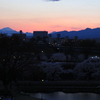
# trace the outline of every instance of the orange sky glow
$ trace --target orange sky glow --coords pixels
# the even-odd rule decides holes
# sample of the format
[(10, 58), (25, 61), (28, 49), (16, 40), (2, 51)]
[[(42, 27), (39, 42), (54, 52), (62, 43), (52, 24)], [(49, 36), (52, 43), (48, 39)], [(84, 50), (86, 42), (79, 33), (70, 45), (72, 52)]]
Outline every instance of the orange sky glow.
[(100, 0), (63, 0), (52, 2), (53, 1), (40, 0), (15, 0), (17, 1), (11, 0), (0, 0), (0, 14), (1, 12), (0, 19), (0, 29), (4, 28), (5, 27), (9, 27), (17, 31), (22, 30), (24, 31), (22, 32), (30, 32), (32, 33), (34, 31), (48, 31), (49, 33), (55, 31), (61, 31), (65, 30), (70, 31), (76, 31), (81, 30), (87, 28), (95, 28), (100, 27), (100, 15), (99, 11), (100, 7)]

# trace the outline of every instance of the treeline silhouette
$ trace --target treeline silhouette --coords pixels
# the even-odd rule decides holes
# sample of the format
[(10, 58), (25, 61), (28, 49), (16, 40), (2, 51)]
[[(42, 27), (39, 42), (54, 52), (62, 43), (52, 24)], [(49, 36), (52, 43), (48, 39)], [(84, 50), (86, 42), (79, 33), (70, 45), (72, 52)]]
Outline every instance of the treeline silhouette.
[[(83, 40), (79, 40), (75, 42), (69, 41), (71, 42), (64, 41), (66, 42), (60, 45), (58, 50), (57, 47), (47, 43), (44, 38), (44, 44), (36, 44), (42, 39), (37, 38), (37, 40), (33, 38), (32, 38), (28, 41), (24, 41), (18, 36), (12, 36), (10, 37), (1, 37), (0, 40), (0, 80), (2, 81), (6, 91), (11, 85), (12, 81), (13, 82), (17, 83), (17, 80), (26, 80), (39, 81), (43, 79), (47, 80), (46, 79), (46, 77), (47, 73), (42, 72), (44, 71), (37, 65), (39, 64), (41, 60), (40, 55), (41, 52), (45, 54), (48, 58), (54, 53), (61, 52), (65, 54), (65, 55), (70, 54), (72, 57), (81, 53), (83, 53), (87, 59), (88, 55), (95, 55), (100, 56), (100, 52), (97, 51), (100, 51), (100, 43), (96, 43), (96, 41), (94, 40), (88, 40), (90, 39)], [(73, 73), (64, 73), (60, 75), (61, 79), (66, 80), (75, 80), (73, 74)], [(72, 69), (76, 66), (74, 65), (63, 65), (62, 67), (66, 69), (68, 68), (72, 68)], [(54, 75), (52, 76), (55, 76), (55, 73), (53, 73)]]

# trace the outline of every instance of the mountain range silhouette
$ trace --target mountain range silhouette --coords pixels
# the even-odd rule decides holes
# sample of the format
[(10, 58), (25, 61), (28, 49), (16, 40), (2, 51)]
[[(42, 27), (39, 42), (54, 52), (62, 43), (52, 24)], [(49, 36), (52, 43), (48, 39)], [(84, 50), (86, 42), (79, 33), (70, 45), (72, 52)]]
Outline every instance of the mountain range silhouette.
[(79, 39), (89, 39), (100, 38), (100, 28), (95, 28), (93, 29), (89, 28), (85, 28), (87, 29), (76, 31), (65, 31), (55, 32), (51, 33), (52, 35), (52, 37), (57, 37), (57, 34), (60, 34), (60, 38), (61, 36), (62, 38), (68, 36), (69, 38), (73, 38), (74, 36), (78, 36)]
[[(61, 38), (68, 36), (69, 38), (73, 38), (74, 36), (78, 36), (79, 39), (89, 39), (100, 38), (100, 28), (96, 28), (92, 29), (90, 28), (85, 28), (87, 29), (76, 31), (63, 31), (48, 33), (53, 35), (51, 36), (53, 37), (57, 37), (57, 33), (58, 35), (59, 33)], [(5, 33), (9, 36), (10, 36), (14, 33), (19, 33), (19, 32), (8, 27), (2, 29), (0, 29), (0, 33)], [(28, 32), (25, 32), (27, 33), (23, 33), (26, 34), (28, 36), (33, 36), (33, 34)]]

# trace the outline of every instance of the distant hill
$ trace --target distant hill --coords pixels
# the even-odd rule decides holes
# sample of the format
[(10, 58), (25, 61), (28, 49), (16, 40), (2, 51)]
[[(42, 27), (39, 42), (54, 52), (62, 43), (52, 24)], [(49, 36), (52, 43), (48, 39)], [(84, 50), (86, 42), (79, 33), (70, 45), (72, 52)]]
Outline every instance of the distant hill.
[(86, 29), (78, 31), (64, 31), (49, 33), (52, 34), (52, 37), (57, 37), (57, 34), (60, 34), (60, 37), (64, 37), (68, 36), (69, 38), (73, 38), (74, 36), (78, 36), (79, 39), (85, 39), (90, 38), (91, 39), (96, 38), (100, 38), (100, 28), (96, 28), (92, 29), (90, 28), (86, 28)]
[[(18, 34), (19, 34), (19, 32), (8, 27), (4, 27), (6, 28), (0, 29), (0, 33), (4, 34), (4, 33), (8, 35), (9, 36), (10, 36), (15, 33)], [(34, 35), (31, 33), (27, 32), (22, 34), (26, 34), (27, 37), (32, 37)]]
[[(87, 38), (91, 39), (96, 38), (100, 38), (100, 28), (95, 28), (93, 29), (89, 28), (85, 28), (87, 29), (76, 31), (67, 31), (53, 32), (48, 34), (52, 34), (52, 37), (57, 37), (57, 34), (60, 34), (60, 37), (64, 37), (68, 36), (70, 38), (74, 38), (74, 36), (78, 36), (79, 39), (87, 39)], [(12, 29), (8, 27), (2, 29), (0, 29), (0, 33), (5, 33), (9, 36), (10, 36), (14, 33), (18, 33), (19, 35), (19, 32)], [(31, 38), (33, 35), (32, 33), (27, 32), (22, 34), (26, 34), (26, 36)]]
[(8, 35), (9, 36), (10, 36), (14, 33), (19, 33), (17, 31), (10, 29), (12, 28), (6, 27), (2, 29), (0, 29), (0, 33), (4, 33)]

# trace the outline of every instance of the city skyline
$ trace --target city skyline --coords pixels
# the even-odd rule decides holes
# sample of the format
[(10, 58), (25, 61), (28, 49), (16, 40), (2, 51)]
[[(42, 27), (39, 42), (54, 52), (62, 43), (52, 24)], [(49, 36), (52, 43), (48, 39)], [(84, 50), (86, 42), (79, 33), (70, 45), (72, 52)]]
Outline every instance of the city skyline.
[(55, 31), (61, 31), (65, 30), (70, 31), (76, 30), (75, 31), (84, 29), (88, 27), (91, 28), (95, 28), (100, 26), (100, 18), (99, 20), (100, 15), (99, 11), (100, 7), (100, 5), (99, 7), (100, 1), (98, 0), (83, 0), (85, 1), (81, 0), (16, 0), (18, 1), (10, 0), (1, 0), (0, 3), (0, 10), (1, 14), (0, 19), (1, 24), (0, 25), (0, 29), (8, 26), (18, 31), (20, 29), (24, 31), (25, 32), (31, 32), (34, 30), (41, 31), (48, 31), (49, 33)]

